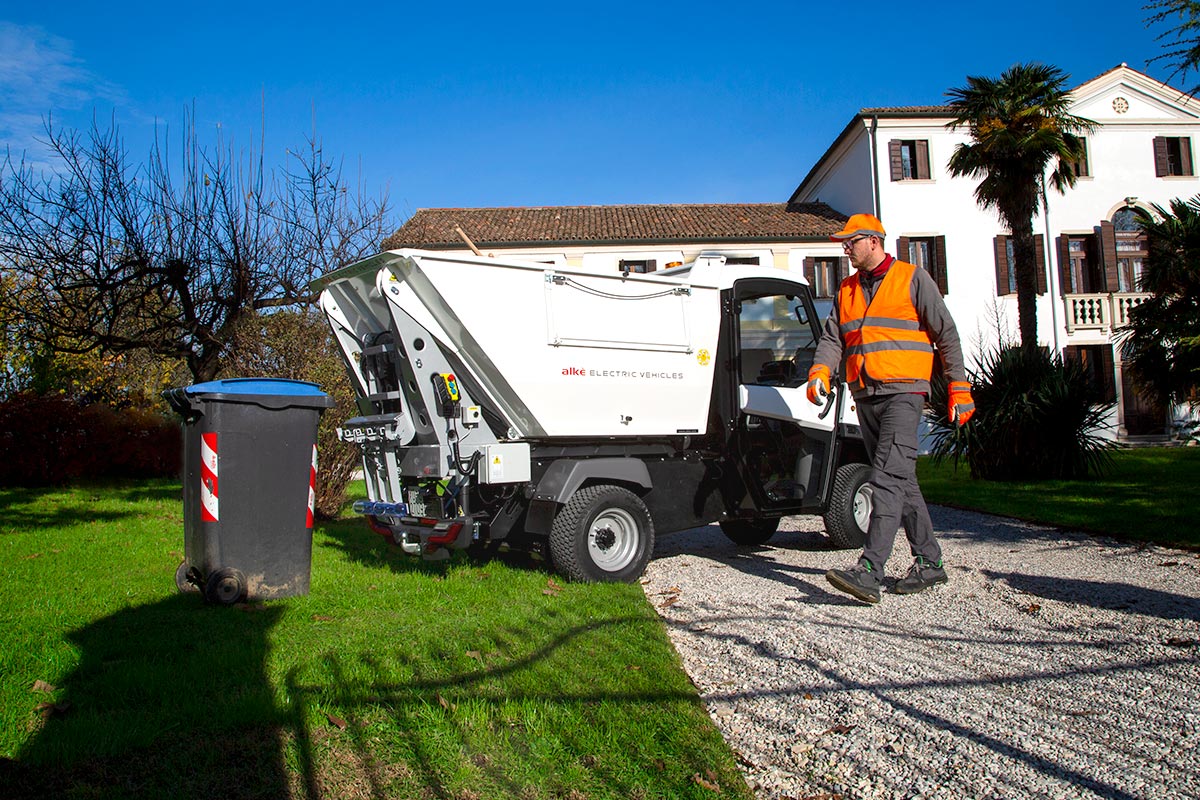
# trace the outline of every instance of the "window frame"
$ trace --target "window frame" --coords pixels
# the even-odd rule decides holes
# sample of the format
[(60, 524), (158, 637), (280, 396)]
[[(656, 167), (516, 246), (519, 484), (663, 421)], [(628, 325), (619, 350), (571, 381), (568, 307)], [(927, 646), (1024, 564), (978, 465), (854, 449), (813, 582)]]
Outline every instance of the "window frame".
[[(931, 179), (929, 144), (929, 139), (894, 139), (889, 141), (889, 159), (891, 180), (895, 182)], [(908, 160), (912, 167), (911, 174), (905, 174), (904, 163), (904, 153), (911, 149), (911, 154)]]

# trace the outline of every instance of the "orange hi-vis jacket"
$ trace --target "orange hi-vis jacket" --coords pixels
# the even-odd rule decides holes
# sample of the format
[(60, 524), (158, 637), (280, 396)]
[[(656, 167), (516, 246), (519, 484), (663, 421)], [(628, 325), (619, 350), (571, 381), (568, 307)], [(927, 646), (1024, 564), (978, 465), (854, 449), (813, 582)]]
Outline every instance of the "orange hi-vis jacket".
[(932, 373), (934, 348), (930, 336), (922, 329), (917, 311), (912, 300), (912, 283), (916, 266), (896, 259), (888, 269), (874, 295), (868, 304), (857, 275), (840, 286), (838, 300), (840, 332), (843, 340), (846, 369), (845, 378), (852, 389), (864, 388), (868, 382), (929, 381)]

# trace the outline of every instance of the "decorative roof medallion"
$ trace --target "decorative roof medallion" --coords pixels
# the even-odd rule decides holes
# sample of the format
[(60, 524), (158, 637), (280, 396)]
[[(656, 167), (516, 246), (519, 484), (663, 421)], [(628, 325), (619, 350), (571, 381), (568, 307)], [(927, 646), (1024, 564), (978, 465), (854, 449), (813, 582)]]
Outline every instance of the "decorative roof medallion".
[(1127, 112), (1129, 108), (1129, 102), (1123, 97), (1116, 97), (1112, 103), (1113, 110), (1118, 114), (1123, 114)]

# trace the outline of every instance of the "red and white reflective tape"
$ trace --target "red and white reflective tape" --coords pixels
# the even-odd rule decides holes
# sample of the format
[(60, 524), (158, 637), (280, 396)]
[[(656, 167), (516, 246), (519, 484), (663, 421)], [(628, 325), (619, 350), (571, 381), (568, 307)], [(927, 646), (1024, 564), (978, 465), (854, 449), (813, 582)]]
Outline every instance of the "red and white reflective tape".
[(201, 434), (200, 496), (201, 502), (201, 522), (215, 522), (219, 521), (218, 484), (218, 457), (217, 434), (214, 432)]
[(317, 449), (314, 443), (310, 473), (307, 516), (307, 528), (312, 529), (314, 525), (315, 493), (315, 488), (317, 469)]

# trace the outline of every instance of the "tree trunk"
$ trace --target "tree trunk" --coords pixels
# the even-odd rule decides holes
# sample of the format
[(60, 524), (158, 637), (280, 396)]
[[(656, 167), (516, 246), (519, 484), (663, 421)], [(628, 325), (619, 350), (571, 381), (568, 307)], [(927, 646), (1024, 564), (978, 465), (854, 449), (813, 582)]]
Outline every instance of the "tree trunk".
[(1013, 240), (1013, 266), (1017, 293), (1019, 332), (1022, 346), (1033, 347), (1038, 345), (1037, 326), (1037, 271), (1043, 267), (1038, 261), (1032, 221), (1034, 203), (1017, 203), (1020, 207), (1002, 210), (1002, 215), (1008, 224)]

